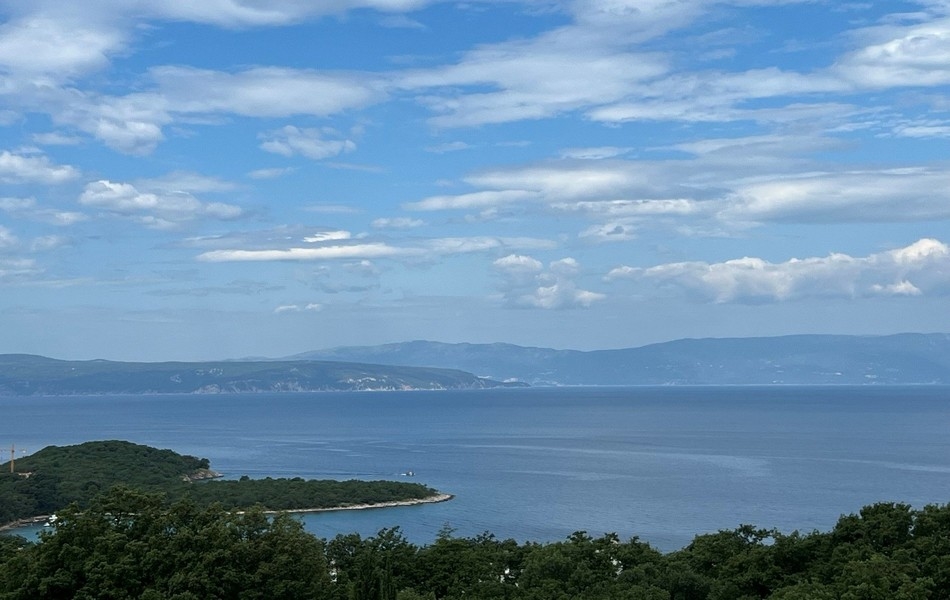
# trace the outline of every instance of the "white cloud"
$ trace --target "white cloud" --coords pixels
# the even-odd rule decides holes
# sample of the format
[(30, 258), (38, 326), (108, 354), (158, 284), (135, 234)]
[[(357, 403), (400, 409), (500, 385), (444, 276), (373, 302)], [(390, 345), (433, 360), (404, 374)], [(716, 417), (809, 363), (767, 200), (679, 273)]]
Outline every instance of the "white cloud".
[(42, 269), (37, 265), (36, 260), (24, 258), (8, 258), (0, 257), (0, 282), (15, 281), (34, 276), (42, 273)]
[(950, 218), (950, 172), (942, 168), (904, 168), (875, 171), (819, 172), (772, 178), (740, 185), (731, 195), (721, 217), (728, 220), (818, 222), (908, 221)]
[(79, 171), (72, 166), (52, 164), (47, 156), (41, 155), (24, 156), (4, 150), (0, 154), (0, 181), (7, 183), (38, 183), (51, 185), (60, 184), (76, 179), (79, 175)]
[[(186, 67), (164, 66), (149, 70), (150, 90), (119, 96), (107, 96), (75, 90), (59, 90), (42, 99), (56, 122), (75, 127), (96, 137), (112, 148), (128, 154), (149, 154), (165, 137), (163, 128), (175, 122), (227, 115), (236, 115), (254, 118), (276, 118), (303, 115), (325, 117), (370, 104), (386, 97), (386, 85), (378, 75), (368, 74), (328, 72), (272, 67), (257, 67), (231, 73)], [(321, 155), (327, 149), (311, 139), (316, 130), (285, 129), (269, 133), (265, 142), (271, 150), (285, 154), (296, 153)], [(352, 142), (343, 140), (343, 150), (352, 150)]]
[(291, 173), (295, 170), (290, 167), (285, 167), (281, 168), (268, 168), (258, 169), (248, 172), (247, 176), (252, 179), (275, 179)]
[(41, 145), (62, 146), (70, 146), (79, 144), (82, 140), (80, 137), (72, 135), (68, 135), (58, 132), (48, 132), (44, 133), (36, 133), (31, 136), (34, 142)]
[(29, 248), (31, 252), (43, 252), (70, 245), (73, 242), (68, 238), (56, 235), (48, 235), (35, 238), (30, 242), (30, 246)]
[(461, 254), (511, 248), (532, 249), (547, 249), (555, 246), (550, 240), (523, 237), (519, 238), (486, 236), (471, 236), (469, 237), (456, 237), (436, 238), (425, 241), (424, 247), (427, 253), (432, 252), (442, 255)]
[(580, 289), (574, 281), (581, 273), (580, 265), (576, 260), (570, 257), (551, 262), (546, 270), (541, 262), (531, 256), (512, 254), (494, 261), (493, 266), (503, 279), (502, 294), (506, 304), (514, 307), (552, 309), (562, 309), (588, 307), (595, 302), (606, 297), (602, 294)]
[(161, 229), (175, 228), (187, 222), (203, 218), (230, 220), (240, 217), (244, 212), (237, 206), (217, 202), (203, 203), (187, 192), (143, 192), (131, 184), (100, 180), (87, 184), (79, 199), (81, 205), (101, 210), (112, 215), (128, 217), (150, 228)]
[(47, 75), (71, 77), (107, 66), (110, 56), (122, 47), (126, 41), (125, 36), (119, 29), (100, 23), (90, 23), (61, 14), (54, 16), (38, 13), (7, 21), (0, 29), (0, 65), (3, 70), (21, 76), (32, 77)]
[[(513, 168), (488, 170), (465, 178), (470, 184), (495, 190), (494, 194), (521, 194), (527, 199), (533, 194), (550, 201), (624, 196), (625, 191), (648, 191), (657, 185), (649, 164), (613, 161), (554, 161)], [(514, 200), (522, 199), (515, 195)]]
[(392, 218), (378, 218), (372, 221), (371, 226), (375, 229), (410, 229), (423, 226), (426, 223), (422, 220), (405, 217), (396, 217)]
[(920, 139), (929, 138), (950, 138), (950, 122), (934, 120), (923, 120), (898, 124), (894, 126), (893, 131), (894, 135), (900, 137)]
[(950, 84), (950, 17), (928, 19), (924, 22), (903, 26), (877, 27), (857, 33), (871, 39), (867, 45), (844, 56), (836, 63), (835, 70), (856, 88), (888, 88), (910, 86), (936, 86)]
[(163, 176), (154, 178), (138, 180), (134, 183), (137, 187), (144, 190), (168, 193), (203, 193), (226, 192), (234, 190), (237, 186), (232, 182), (188, 171), (174, 171)]
[(594, 216), (605, 217), (646, 217), (651, 216), (674, 215), (684, 216), (694, 214), (702, 210), (701, 206), (695, 200), (677, 198), (673, 199), (610, 200), (594, 201), (582, 201), (571, 203), (556, 203), (551, 206), (555, 208), (567, 211), (583, 212)]
[(616, 147), (612, 146), (605, 146), (601, 147), (581, 148), (570, 148), (562, 150), (560, 154), (562, 158), (568, 159), (589, 160), (598, 160), (617, 157), (629, 152), (629, 148)]
[(472, 148), (470, 144), (460, 141), (455, 141), (427, 147), (424, 149), (428, 152), (439, 154), (464, 150)]
[(222, 113), (254, 117), (288, 117), (296, 115), (328, 116), (352, 108), (360, 107), (384, 98), (385, 82), (370, 74), (330, 72), (272, 67), (256, 67), (233, 73), (185, 67), (155, 67), (149, 72), (157, 88), (156, 93), (166, 100), (169, 112), (194, 115)]
[(0, 224), (0, 249), (10, 248), (16, 246), (19, 242), (19, 240), (15, 234), (9, 229)]
[(334, 241), (347, 240), (352, 238), (352, 233), (345, 230), (326, 230), (316, 232), (303, 237), (303, 241), (309, 243), (321, 243), (329, 241)]
[(348, 260), (366, 261), (385, 258), (417, 261), (421, 259), (428, 260), (435, 257), (484, 252), (512, 248), (549, 249), (553, 246), (552, 242), (542, 239), (481, 236), (436, 238), (415, 241), (404, 245), (367, 241), (361, 236), (354, 243), (340, 244), (353, 238), (349, 231), (331, 230), (299, 235), (296, 229), (279, 228), (275, 230), (210, 239), (192, 240), (189, 246), (218, 248), (200, 254), (197, 259), (204, 262), (248, 262)]
[(545, 33), (532, 40), (518, 40), (480, 47), (465, 54), (457, 64), (439, 68), (403, 72), (398, 80), (399, 86), (415, 90), (434, 89), (433, 93), (419, 99), (436, 114), (430, 121), (441, 127), (471, 126), (551, 117), (563, 113), (620, 100), (646, 81), (667, 72), (666, 59), (657, 54), (627, 51), (620, 48), (630, 43), (627, 32), (620, 32), (587, 25), (564, 27)]
[(120, 97), (101, 96), (76, 90), (61, 90), (48, 100), (53, 117), (56, 122), (74, 127), (93, 136), (115, 150), (128, 154), (143, 155), (152, 151), (164, 138), (162, 127), (173, 122), (167, 100), (160, 95), (149, 93), (135, 93)]
[(631, 223), (620, 221), (611, 221), (609, 222), (592, 226), (586, 229), (579, 234), (581, 238), (585, 238), (600, 242), (617, 242), (628, 241), (636, 238), (636, 230)]
[(82, 213), (70, 211), (61, 211), (49, 208), (40, 207), (34, 198), (0, 198), (0, 209), (14, 217), (24, 218), (60, 226), (69, 226), (89, 218)]
[(517, 190), (489, 190), (458, 195), (445, 195), (429, 197), (419, 201), (404, 204), (403, 207), (408, 210), (428, 211), (445, 210), (474, 209), (495, 207), (536, 198), (537, 194), (531, 191)]
[(950, 294), (950, 246), (934, 239), (924, 238), (906, 247), (861, 257), (837, 253), (822, 257), (789, 260), (781, 263), (772, 263), (759, 258), (746, 257), (718, 263), (694, 262), (670, 263), (647, 268), (621, 266), (609, 272), (604, 279), (611, 281), (622, 279), (652, 282), (691, 293), (718, 303), (735, 302), (765, 302), (791, 300), (809, 297), (870, 297), (882, 295), (918, 295), (931, 293)]
[(392, 15), (383, 18), (379, 21), (382, 26), (389, 28), (413, 29), (420, 30), (424, 30), (428, 28), (425, 25), (418, 21), (410, 18), (404, 15)]
[(274, 314), (307, 312), (318, 312), (323, 309), (323, 305), (318, 303), (307, 303), (309, 304), (297, 305), (299, 304), (283, 305), (279, 306), (274, 309)]
[(206, 262), (257, 262), (280, 261), (301, 261), (376, 258), (380, 258), (417, 253), (394, 247), (381, 243), (368, 243), (366, 244), (342, 245), (315, 247), (294, 247), (283, 249), (245, 250), (216, 250), (203, 253), (198, 256), (198, 260)]
[(286, 126), (278, 130), (272, 131), (261, 135), (263, 142), (260, 147), (266, 151), (290, 157), (299, 154), (315, 160), (319, 160), (354, 151), (357, 145), (352, 141), (344, 139), (327, 139), (328, 136), (338, 136), (337, 132), (331, 129), (302, 129), (292, 126)]
[(318, 2), (295, 0), (278, 0), (249, 2), (238, 0), (207, 0), (203, 2), (192, 2), (188, 0), (148, 0), (140, 4), (140, 10), (161, 17), (174, 20), (185, 20), (228, 27), (267, 26), (285, 25), (320, 16), (341, 14), (354, 9), (367, 8), (389, 13), (395, 13), (415, 10), (427, 4), (432, 0), (322, 0)]

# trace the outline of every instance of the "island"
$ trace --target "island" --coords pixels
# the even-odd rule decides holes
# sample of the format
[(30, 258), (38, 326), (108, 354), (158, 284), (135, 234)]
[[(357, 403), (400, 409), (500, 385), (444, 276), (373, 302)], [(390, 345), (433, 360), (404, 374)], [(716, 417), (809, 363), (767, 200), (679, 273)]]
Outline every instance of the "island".
[(225, 510), (240, 511), (254, 507), (269, 512), (310, 512), (388, 507), (447, 501), (453, 497), (419, 483), (399, 481), (327, 480), (306, 480), (298, 477), (253, 479), (246, 476), (227, 481), (213, 470), (208, 460), (120, 440), (88, 442), (70, 446), (49, 446), (33, 454), (10, 463), (0, 464), (0, 526), (10, 527), (46, 518), (68, 506), (87, 507), (98, 496), (117, 486), (124, 486), (142, 492), (161, 494), (169, 505), (185, 499), (200, 506), (218, 505)]

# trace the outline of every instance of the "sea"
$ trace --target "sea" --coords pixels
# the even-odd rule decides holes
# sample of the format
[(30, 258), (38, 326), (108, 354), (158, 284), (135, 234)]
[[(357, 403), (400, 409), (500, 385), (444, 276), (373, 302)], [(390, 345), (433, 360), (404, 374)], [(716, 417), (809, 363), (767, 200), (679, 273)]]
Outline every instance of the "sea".
[(441, 504), (299, 515), (306, 529), (325, 539), (352, 532), (368, 537), (395, 526), (412, 543), (427, 545), (442, 531), (465, 537), (489, 533), (500, 539), (542, 542), (562, 541), (578, 530), (595, 537), (614, 532), (624, 540), (635, 537), (666, 553), (686, 546), (696, 535), (750, 524), (783, 532), (829, 530), (840, 517), (875, 502), (905, 502), (916, 507), (950, 502), (950, 386), (579, 387), (446, 391), (27, 397), (0, 397), (0, 457), (8, 461), (11, 444), (19, 457), (47, 446), (116, 438), (206, 458), (227, 478), (298, 477), (318, 479), (406, 480), (423, 483), (455, 497)]

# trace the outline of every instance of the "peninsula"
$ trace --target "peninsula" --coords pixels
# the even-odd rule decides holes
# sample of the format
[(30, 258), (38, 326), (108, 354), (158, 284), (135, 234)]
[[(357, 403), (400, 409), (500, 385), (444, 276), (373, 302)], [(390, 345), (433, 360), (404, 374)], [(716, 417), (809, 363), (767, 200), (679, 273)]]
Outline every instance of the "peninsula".
[(224, 480), (211, 469), (208, 460), (123, 441), (112, 440), (89, 442), (72, 446), (51, 446), (16, 461), (13, 473), (9, 463), (0, 464), (0, 525), (10, 525), (42, 515), (53, 514), (72, 504), (84, 509), (98, 496), (117, 486), (164, 495), (168, 503), (187, 499), (201, 506), (216, 504), (227, 510), (240, 511), (256, 506), (268, 512), (311, 512), (392, 507), (446, 501), (453, 497), (419, 483), (395, 481), (329, 480), (305, 480), (301, 478), (277, 478)]

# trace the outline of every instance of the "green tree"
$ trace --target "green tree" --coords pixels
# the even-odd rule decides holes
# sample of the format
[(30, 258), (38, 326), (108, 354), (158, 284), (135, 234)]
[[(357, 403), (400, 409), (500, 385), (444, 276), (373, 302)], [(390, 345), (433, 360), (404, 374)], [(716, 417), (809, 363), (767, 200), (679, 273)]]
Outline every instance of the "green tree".
[(81, 510), (75, 505), (61, 512), (54, 533), (43, 534), (39, 543), (24, 548), (5, 564), (0, 582), (4, 599), (73, 598), (77, 599), (176, 598), (257, 600), (264, 599), (330, 598), (332, 593), (322, 542), (304, 531), (298, 522), (283, 514), (271, 519), (257, 509), (241, 514), (226, 512), (219, 507), (199, 508), (191, 502), (176, 503), (169, 510), (161, 496), (118, 487)]

